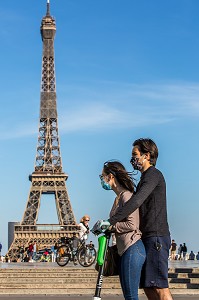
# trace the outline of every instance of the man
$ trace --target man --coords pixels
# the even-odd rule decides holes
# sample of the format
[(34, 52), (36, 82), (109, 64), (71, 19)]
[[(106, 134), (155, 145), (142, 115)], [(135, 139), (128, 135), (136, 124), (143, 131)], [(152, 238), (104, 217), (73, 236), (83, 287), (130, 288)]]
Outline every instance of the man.
[(180, 244), (178, 248), (178, 260), (182, 260), (182, 244)]
[(142, 233), (142, 238), (146, 251), (146, 260), (143, 269), (140, 282), (140, 287), (144, 289), (146, 295), (149, 300), (172, 300), (172, 297), (168, 287), (168, 263), (169, 251), (171, 244), (169, 229), (167, 221), (166, 194), (166, 186), (164, 178), (161, 172), (157, 169), (155, 167), (158, 156), (158, 149), (155, 143), (150, 139), (142, 139), (142, 138), (135, 141), (133, 144), (131, 163), (135, 170), (139, 170), (141, 173), (141, 178), (137, 188), (136, 194), (121, 208), (117, 211), (115, 215), (110, 218), (110, 224), (113, 225), (122, 220), (138, 208), (140, 211), (140, 229)]
[(175, 260), (176, 258), (176, 252), (177, 244), (176, 244), (174, 239), (172, 239), (171, 248), (170, 247), (171, 253), (171, 260)]
[(182, 252), (183, 260), (186, 260), (187, 251), (187, 247), (185, 243), (183, 243), (181, 250)]
[(195, 255), (192, 250), (189, 255), (189, 260), (195, 260)]

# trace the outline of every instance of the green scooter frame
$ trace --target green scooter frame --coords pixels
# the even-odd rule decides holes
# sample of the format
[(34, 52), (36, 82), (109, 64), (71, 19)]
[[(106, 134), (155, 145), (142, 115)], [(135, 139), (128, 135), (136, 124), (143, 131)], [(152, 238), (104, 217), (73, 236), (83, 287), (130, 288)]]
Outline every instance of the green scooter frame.
[(109, 244), (111, 234), (108, 232), (98, 238), (98, 249), (97, 262), (99, 266), (98, 276), (96, 285), (95, 294), (93, 298), (93, 300), (101, 300), (101, 292), (103, 280), (103, 276), (104, 264), (106, 258), (106, 254), (107, 248)]

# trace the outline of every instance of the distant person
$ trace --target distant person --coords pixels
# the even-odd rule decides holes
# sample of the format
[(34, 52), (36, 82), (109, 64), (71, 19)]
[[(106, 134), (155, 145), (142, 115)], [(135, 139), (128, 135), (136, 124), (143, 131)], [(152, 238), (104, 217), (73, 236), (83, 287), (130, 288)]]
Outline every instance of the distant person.
[(171, 255), (171, 260), (175, 260), (176, 256), (176, 252), (177, 244), (176, 244), (174, 239), (172, 239), (171, 248), (170, 247)]
[(35, 241), (33, 245), (33, 255), (32, 259), (35, 260), (36, 258), (38, 247), (36, 241)]
[(29, 262), (30, 260), (30, 258), (27, 252), (25, 252), (24, 255), (24, 260), (22, 261), (26, 262)]
[(49, 255), (49, 252), (47, 248), (45, 248), (45, 250), (43, 254), (46, 256)]
[(185, 243), (184, 242), (181, 249), (182, 251), (183, 258), (185, 261), (187, 252), (187, 247)]
[(2, 243), (0, 241), (0, 257), (1, 255), (2, 247)]
[(45, 248), (45, 250), (43, 254), (44, 258), (44, 262), (49, 262), (51, 258), (51, 256), (47, 248)]
[(81, 219), (79, 224), (80, 228), (79, 237), (81, 241), (86, 241), (88, 239), (88, 235), (90, 231), (89, 229), (89, 225), (90, 217), (88, 215), (84, 215)]
[(73, 237), (71, 238), (72, 242), (73, 250), (76, 251), (77, 251), (77, 250), (79, 243), (79, 238), (75, 235), (77, 234), (73, 233)]
[(28, 247), (28, 252), (29, 260), (32, 260), (33, 254), (33, 245), (31, 242)]
[(178, 248), (178, 259), (181, 260), (182, 258), (182, 244), (180, 244)]
[(73, 237), (71, 238), (72, 240), (73, 254), (74, 258), (73, 259), (74, 266), (75, 265), (79, 264), (77, 262), (77, 251), (79, 243), (79, 238), (75, 235), (77, 234), (73, 233)]
[(90, 241), (89, 246), (88, 244), (89, 248), (94, 248), (94, 245), (92, 241)]
[(189, 255), (189, 260), (195, 260), (195, 255), (192, 250)]
[(95, 244), (94, 246), (93, 241), (89, 241), (91, 242), (88, 244), (88, 250), (89, 248), (88, 252), (89, 258), (89, 262), (92, 262), (93, 261), (93, 257), (94, 255), (95, 254), (93, 249), (95, 248)]
[(199, 260), (199, 251), (196, 256), (196, 260)]
[(51, 261), (54, 262), (56, 261), (55, 248), (55, 247), (53, 244), (51, 247)]
[(24, 254), (25, 250), (24, 251), (24, 246), (20, 244), (18, 248), (19, 252), (20, 261), (23, 262), (24, 258)]
[(57, 253), (58, 245), (57, 241), (54, 246), (55, 257), (56, 259)]

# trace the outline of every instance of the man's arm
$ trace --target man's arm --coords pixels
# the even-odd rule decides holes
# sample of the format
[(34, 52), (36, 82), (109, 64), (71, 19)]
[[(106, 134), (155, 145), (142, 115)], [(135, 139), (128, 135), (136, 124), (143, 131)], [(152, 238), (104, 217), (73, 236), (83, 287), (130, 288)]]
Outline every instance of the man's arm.
[(114, 232), (121, 233), (125, 233), (135, 231), (137, 229), (138, 229), (133, 219), (131, 218), (129, 221), (128, 219), (125, 221), (118, 222), (113, 226)]
[(117, 210), (116, 214), (112, 216), (109, 220), (110, 224), (113, 225), (127, 217), (128, 215), (132, 213), (143, 204), (143, 203), (152, 192), (157, 185), (159, 180), (159, 174), (155, 168), (154, 170), (145, 175), (144, 181), (143, 181), (141, 186), (138, 192), (129, 199), (124, 205), (124, 206)]

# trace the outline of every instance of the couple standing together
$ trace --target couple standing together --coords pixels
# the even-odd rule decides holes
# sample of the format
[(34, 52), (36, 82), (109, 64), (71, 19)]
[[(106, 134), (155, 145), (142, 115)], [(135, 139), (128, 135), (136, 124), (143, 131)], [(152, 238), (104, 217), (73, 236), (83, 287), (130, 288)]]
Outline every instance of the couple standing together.
[(133, 143), (132, 156), (130, 161), (134, 169), (141, 171), (141, 178), (135, 193), (135, 186), (131, 175), (119, 161), (109, 161), (104, 164), (102, 172), (100, 176), (102, 187), (107, 190), (114, 190), (116, 197), (110, 213), (109, 225), (108, 229), (115, 233), (118, 250), (120, 257), (120, 281), (125, 300), (138, 300), (138, 287), (143, 288), (148, 299), (151, 300), (172, 300), (168, 285), (168, 261), (170, 245), (171, 245), (170, 234), (167, 219), (166, 196), (166, 186), (164, 178), (161, 172), (155, 167), (158, 156), (158, 149), (155, 143), (150, 139), (146, 139), (140, 138)]

